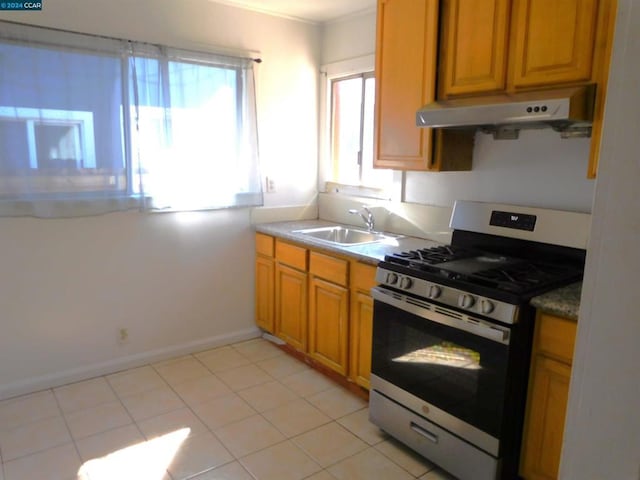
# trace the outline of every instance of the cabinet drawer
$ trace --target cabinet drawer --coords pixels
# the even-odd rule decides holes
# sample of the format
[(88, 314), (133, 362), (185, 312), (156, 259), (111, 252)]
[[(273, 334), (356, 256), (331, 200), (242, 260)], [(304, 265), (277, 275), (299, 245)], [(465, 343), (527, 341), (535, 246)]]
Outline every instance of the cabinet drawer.
[(376, 267), (358, 262), (352, 262), (351, 279), (351, 287), (368, 293), (376, 284), (375, 277), (376, 271)]
[(310, 273), (317, 277), (319, 277), (339, 285), (346, 286), (348, 281), (348, 261), (311, 251), (310, 256)]
[(547, 314), (539, 314), (538, 319), (538, 331), (536, 348), (538, 352), (542, 352), (556, 357), (570, 364), (572, 363), (577, 325), (575, 321)]
[(275, 248), (277, 261), (303, 271), (307, 271), (307, 250), (304, 248), (284, 242), (276, 238)]
[(256, 240), (255, 238), (256, 246), (256, 252), (259, 254), (270, 257), (274, 257), (274, 238), (268, 235), (256, 233)]

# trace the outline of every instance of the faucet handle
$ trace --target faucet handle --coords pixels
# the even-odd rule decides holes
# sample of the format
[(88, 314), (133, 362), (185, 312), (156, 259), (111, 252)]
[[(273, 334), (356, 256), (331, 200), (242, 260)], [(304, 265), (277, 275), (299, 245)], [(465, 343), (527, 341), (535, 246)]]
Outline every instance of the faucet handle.
[[(363, 206), (361, 210), (355, 209), (349, 209), (347, 213), (354, 214), (358, 214), (362, 218), (365, 223), (367, 227), (368, 231), (372, 232), (375, 228), (375, 221), (374, 216), (370, 209), (367, 206)], [(363, 212), (363, 209), (366, 213), (366, 216)]]

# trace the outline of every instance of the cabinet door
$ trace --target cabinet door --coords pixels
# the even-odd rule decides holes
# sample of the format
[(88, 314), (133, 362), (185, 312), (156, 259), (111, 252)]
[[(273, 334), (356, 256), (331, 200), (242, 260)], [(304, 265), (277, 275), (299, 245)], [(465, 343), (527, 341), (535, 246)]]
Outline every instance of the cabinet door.
[(510, 64), (513, 87), (517, 88), (589, 81), (592, 77), (592, 70), (598, 12), (598, 0), (513, 0), (512, 44), (514, 48), (511, 54)]
[(313, 276), (310, 281), (309, 314), (309, 353), (311, 357), (330, 368), (343, 375), (347, 375), (347, 367), (348, 315), (349, 302), (348, 289)]
[(557, 478), (560, 459), (569, 389), (571, 370), (570, 366), (542, 355), (537, 355), (534, 360), (529, 397), (529, 418), (527, 419), (521, 467), (521, 475), (528, 480), (548, 480)]
[(274, 333), (275, 324), (274, 323), (275, 314), (274, 309), (274, 296), (275, 292), (274, 285), (274, 278), (275, 264), (274, 259), (258, 255), (256, 259), (255, 278), (255, 314), (256, 324), (261, 328), (271, 333)]
[(444, 0), (441, 29), (439, 98), (447, 98), (452, 96), (504, 90), (506, 86), (506, 75), (508, 47), (510, 4), (509, 0)]
[(593, 72), (593, 80), (597, 85), (596, 96), (594, 108), (594, 115), (592, 127), (592, 135), (590, 155), (588, 171), (588, 178), (595, 178), (597, 170), (604, 116), (604, 112), (609, 73), (609, 69), (615, 26), (617, 6), (617, 0), (600, 0), (600, 7), (597, 30), (596, 48), (595, 48)]
[(372, 347), (373, 309), (373, 299), (368, 295), (362, 292), (352, 292), (352, 299), (350, 325), (350, 378), (359, 385), (370, 390), (371, 355)]
[(276, 262), (276, 283), (275, 287), (276, 293), (276, 335), (295, 348), (306, 353), (307, 347), (307, 274)]
[(379, 0), (377, 23), (375, 125), (374, 167), (414, 170), (427, 170), (432, 150), (432, 130), (416, 127), (416, 112), (419, 107), (434, 100), (437, 46), (438, 0)]

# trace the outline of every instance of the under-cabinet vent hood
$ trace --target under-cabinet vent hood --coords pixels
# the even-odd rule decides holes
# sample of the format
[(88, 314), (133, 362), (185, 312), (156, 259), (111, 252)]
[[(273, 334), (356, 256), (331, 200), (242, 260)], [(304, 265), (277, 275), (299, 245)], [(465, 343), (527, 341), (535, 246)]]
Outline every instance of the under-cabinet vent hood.
[(436, 101), (421, 108), (416, 115), (416, 122), (418, 127), (480, 129), (487, 133), (493, 133), (494, 137), (504, 139), (518, 138), (519, 129), (544, 128), (550, 127), (562, 134), (563, 138), (590, 136), (595, 92), (595, 84), (585, 86), (551, 90), (546, 90), (489, 96), (464, 98)]

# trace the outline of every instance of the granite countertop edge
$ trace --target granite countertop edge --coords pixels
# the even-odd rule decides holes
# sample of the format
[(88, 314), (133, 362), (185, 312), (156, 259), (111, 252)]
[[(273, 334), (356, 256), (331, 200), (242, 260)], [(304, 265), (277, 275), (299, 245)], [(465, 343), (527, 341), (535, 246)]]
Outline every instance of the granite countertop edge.
[[(255, 224), (255, 231), (295, 242), (307, 246), (343, 255), (374, 266), (388, 254), (395, 252), (441, 245), (443, 243), (428, 239), (408, 236), (399, 236), (394, 241), (346, 246), (331, 244), (294, 232), (298, 230), (327, 226), (340, 225), (349, 228), (356, 228), (361, 229), (362, 227), (318, 219)], [(562, 287), (532, 298), (529, 304), (543, 312), (571, 319), (577, 321), (578, 315), (582, 282), (577, 282), (568, 286)]]
[(530, 302), (532, 306), (546, 313), (559, 316), (577, 321), (579, 311), (582, 282), (578, 282), (562, 287), (532, 298)]

